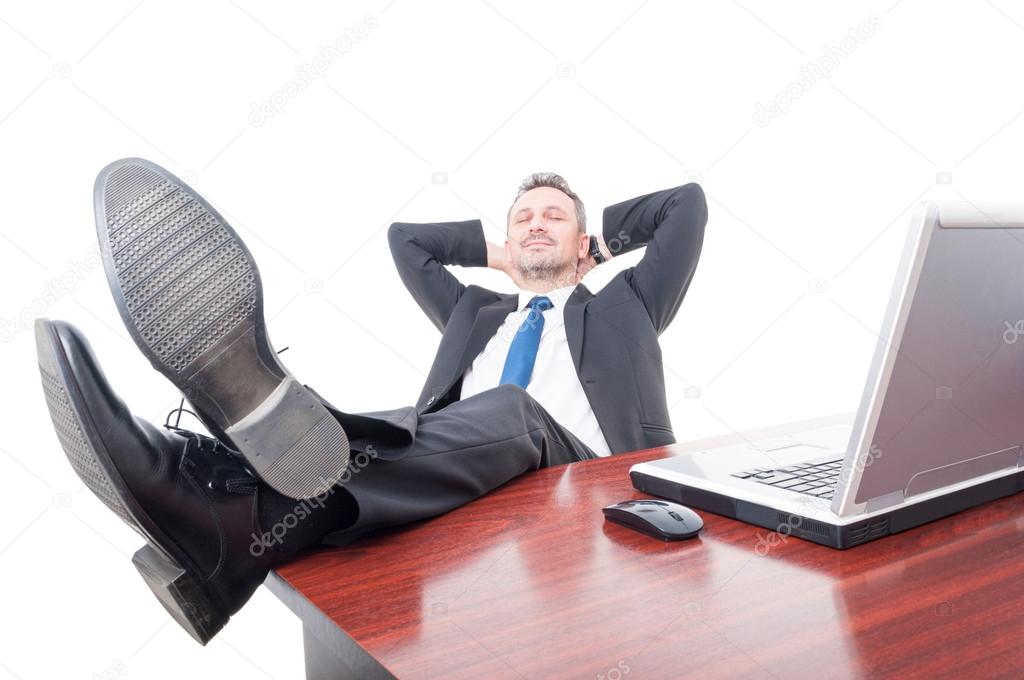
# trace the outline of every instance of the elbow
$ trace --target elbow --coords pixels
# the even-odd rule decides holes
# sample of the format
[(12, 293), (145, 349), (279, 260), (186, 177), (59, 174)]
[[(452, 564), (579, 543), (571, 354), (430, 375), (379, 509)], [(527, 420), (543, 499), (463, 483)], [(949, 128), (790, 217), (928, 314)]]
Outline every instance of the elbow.
[(387, 232), (389, 241), (390, 242), (402, 237), (404, 233), (406, 225), (405, 223), (395, 222), (390, 224)]
[(695, 182), (689, 182), (678, 187), (676, 192), (680, 197), (694, 202), (698, 204), (702, 204), (706, 205), (706, 198), (703, 189), (699, 183)]
[(686, 211), (692, 216), (692, 219), (702, 227), (706, 225), (708, 217), (708, 209), (706, 197), (702, 188), (699, 183), (693, 182), (677, 187), (675, 199), (687, 207)]
[(395, 222), (389, 225), (387, 233), (389, 247), (392, 253), (394, 253), (401, 249), (405, 242), (407, 242), (409, 237), (407, 230), (408, 223)]

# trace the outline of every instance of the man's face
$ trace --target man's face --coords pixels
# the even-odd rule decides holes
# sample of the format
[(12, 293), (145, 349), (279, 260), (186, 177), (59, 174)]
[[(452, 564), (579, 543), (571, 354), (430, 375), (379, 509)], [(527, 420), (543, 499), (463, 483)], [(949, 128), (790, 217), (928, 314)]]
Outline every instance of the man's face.
[(579, 259), (585, 256), (588, 251), (588, 236), (579, 231), (573, 200), (560, 190), (550, 187), (538, 187), (523, 194), (512, 207), (505, 248), (507, 257), (525, 279), (547, 279), (560, 274), (574, 272)]

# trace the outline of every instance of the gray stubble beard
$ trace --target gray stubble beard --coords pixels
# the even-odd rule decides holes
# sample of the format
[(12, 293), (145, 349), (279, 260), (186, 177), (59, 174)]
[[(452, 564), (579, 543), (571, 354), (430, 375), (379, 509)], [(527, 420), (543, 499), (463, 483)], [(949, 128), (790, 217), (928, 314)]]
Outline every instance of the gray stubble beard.
[(560, 263), (549, 261), (524, 262), (521, 260), (518, 270), (523, 281), (538, 282), (547, 282), (559, 284), (555, 287), (563, 287), (575, 282), (576, 263)]

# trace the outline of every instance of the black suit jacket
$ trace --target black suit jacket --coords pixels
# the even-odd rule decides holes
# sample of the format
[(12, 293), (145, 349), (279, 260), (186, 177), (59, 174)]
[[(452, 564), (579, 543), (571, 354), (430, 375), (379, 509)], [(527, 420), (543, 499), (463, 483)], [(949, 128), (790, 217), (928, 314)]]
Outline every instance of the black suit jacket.
[[(669, 444), (675, 442), (667, 406), (659, 336), (673, 319), (685, 295), (699, 259), (707, 217), (706, 199), (699, 185), (691, 183), (626, 200), (604, 209), (602, 233), (614, 256), (645, 246), (646, 251), (640, 263), (619, 273), (596, 295), (579, 283), (564, 307), (566, 333), (575, 370), (613, 454)], [(389, 245), (400, 276), (412, 296), (443, 335), (430, 372), (415, 407), (416, 414), (431, 412), (459, 399), (463, 375), (509, 313), (517, 308), (518, 294), (502, 294), (476, 285), (464, 286), (444, 265), (487, 266), (486, 244), (481, 220), (423, 224), (393, 223), (388, 230)], [(412, 434), (416, 425), (408, 409), (361, 416), (382, 417)]]

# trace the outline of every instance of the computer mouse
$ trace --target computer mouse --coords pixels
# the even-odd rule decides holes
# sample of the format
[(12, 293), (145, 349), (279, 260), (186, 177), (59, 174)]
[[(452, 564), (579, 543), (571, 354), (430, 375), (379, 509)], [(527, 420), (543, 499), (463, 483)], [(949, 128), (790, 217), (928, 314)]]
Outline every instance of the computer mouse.
[(666, 541), (679, 540), (695, 537), (703, 527), (703, 520), (697, 513), (685, 506), (669, 501), (649, 499), (635, 499), (621, 502), (602, 508), (606, 519)]

